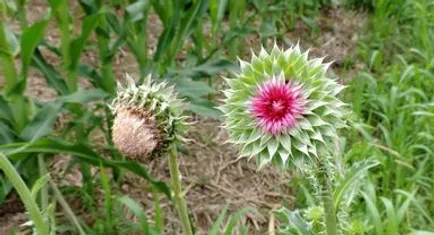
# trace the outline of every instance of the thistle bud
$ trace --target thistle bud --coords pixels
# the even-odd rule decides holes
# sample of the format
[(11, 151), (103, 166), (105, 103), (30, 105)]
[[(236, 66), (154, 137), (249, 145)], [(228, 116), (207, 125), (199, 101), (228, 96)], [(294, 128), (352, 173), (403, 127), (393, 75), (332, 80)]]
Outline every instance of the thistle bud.
[(118, 86), (118, 93), (111, 106), (112, 111), (115, 116), (112, 129), (112, 136), (115, 147), (124, 155), (128, 157), (139, 161), (144, 162), (150, 157), (159, 155), (164, 152), (170, 144), (176, 140), (181, 139), (180, 133), (185, 125), (182, 113), (182, 102), (177, 97), (173, 88), (164, 83), (155, 83), (151, 81), (150, 75), (142, 85), (136, 86), (133, 79), (127, 75), (128, 87)]

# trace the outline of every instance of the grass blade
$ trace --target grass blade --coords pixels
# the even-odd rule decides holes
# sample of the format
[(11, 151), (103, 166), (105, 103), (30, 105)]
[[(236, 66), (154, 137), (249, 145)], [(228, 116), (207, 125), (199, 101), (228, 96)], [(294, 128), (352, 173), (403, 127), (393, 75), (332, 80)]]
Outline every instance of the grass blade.
[(360, 162), (353, 165), (337, 183), (339, 185), (335, 188), (334, 192), (334, 196), (335, 208), (339, 208), (339, 207), (342, 202), (344, 196), (357, 182), (362, 180), (363, 176), (369, 169), (379, 165), (379, 162), (375, 160), (365, 160), (367, 161)]
[(36, 231), (40, 234), (49, 234), (49, 229), (36, 203), (33, 199), (29, 190), (24, 182), (16, 170), (11, 163), (4, 154), (0, 153), (0, 167), (3, 171), (6, 176), (13, 185), (20, 197), (26, 209), (29, 213), (30, 217), (34, 224)]
[(374, 202), (368, 195), (363, 192), (361, 192), (362, 195), (365, 200), (367, 209), (374, 225), (375, 230), (377, 235), (381, 235), (383, 234), (383, 230), (381, 216), (379, 211)]

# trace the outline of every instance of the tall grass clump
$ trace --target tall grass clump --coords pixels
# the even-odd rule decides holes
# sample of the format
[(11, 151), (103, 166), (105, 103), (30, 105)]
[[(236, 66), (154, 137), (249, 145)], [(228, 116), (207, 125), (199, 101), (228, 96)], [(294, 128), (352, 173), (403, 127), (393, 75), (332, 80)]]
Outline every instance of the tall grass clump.
[(414, 230), (434, 231), (433, 222), (433, 164), (434, 148), (433, 111), (432, 107), (434, 82), (433, 51), (434, 30), (433, 17), (434, 4), (429, 1), (378, 1), (374, 6), (369, 25), (377, 25), (361, 39), (359, 52), (362, 60), (365, 64), (365, 70), (356, 77), (350, 84), (346, 97), (352, 104), (355, 112), (361, 119), (357, 126), (359, 131), (350, 136), (349, 141), (354, 142), (346, 158), (351, 162), (371, 155), (381, 163), (368, 180), (372, 183), (368, 184), (363, 195), (369, 220), (374, 223), (374, 234), (393, 234), (410, 232)]

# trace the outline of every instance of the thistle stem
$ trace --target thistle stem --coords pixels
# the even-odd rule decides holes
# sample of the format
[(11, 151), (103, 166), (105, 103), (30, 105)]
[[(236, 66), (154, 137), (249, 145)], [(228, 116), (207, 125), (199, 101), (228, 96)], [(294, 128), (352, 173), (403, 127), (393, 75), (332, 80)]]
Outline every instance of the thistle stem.
[(327, 170), (321, 162), (320, 164), (320, 168), (318, 173), (318, 177), (321, 183), (321, 184), (325, 186), (322, 197), (325, 216), (326, 232), (327, 235), (336, 235), (337, 228), (336, 211), (334, 206), (333, 193), (331, 177), (327, 174)]
[(177, 210), (180, 217), (183, 228), (186, 235), (193, 235), (193, 233), (188, 214), (187, 206), (185, 201), (182, 195), (181, 188), (181, 178), (178, 166), (179, 165), (178, 160), (178, 155), (176, 147), (176, 144), (172, 144), (169, 154), (169, 163), (171, 178), (172, 189), (174, 194), (175, 201)]

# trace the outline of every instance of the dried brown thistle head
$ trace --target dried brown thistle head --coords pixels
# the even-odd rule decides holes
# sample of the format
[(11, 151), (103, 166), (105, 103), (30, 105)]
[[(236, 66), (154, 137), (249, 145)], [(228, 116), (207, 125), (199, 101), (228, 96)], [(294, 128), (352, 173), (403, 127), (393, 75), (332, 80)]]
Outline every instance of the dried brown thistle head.
[(127, 87), (119, 86), (117, 96), (112, 103), (111, 108), (115, 116), (112, 129), (112, 136), (115, 147), (125, 156), (139, 161), (144, 162), (151, 157), (160, 155), (166, 151), (168, 146), (178, 140), (182, 140), (180, 134), (183, 130), (185, 126), (181, 99), (177, 99), (177, 94), (173, 91), (173, 87), (168, 86), (164, 83), (153, 83), (149, 76), (142, 85), (136, 86), (133, 80), (127, 76), (129, 83)]
[(117, 113), (113, 123), (112, 132), (112, 137), (116, 148), (125, 156), (132, 158), (141, 162), (145, 162), (148, 157), (162, 145), (163, 138), (160, 131), (157, 127), (155, 122), (146, 112), (129, 108), (121, 108)]

